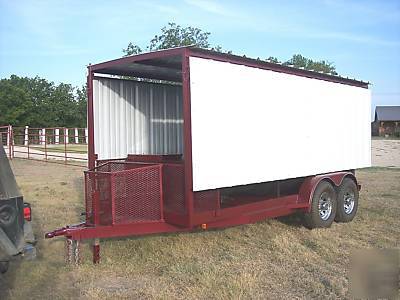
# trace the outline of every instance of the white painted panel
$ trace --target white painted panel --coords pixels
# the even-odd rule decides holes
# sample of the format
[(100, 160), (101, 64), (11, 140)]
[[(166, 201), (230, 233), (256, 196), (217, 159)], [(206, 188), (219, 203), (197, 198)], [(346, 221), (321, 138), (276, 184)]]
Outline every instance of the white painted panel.
[(191, 113), (192, 123), (193, 191), (292, 178), (371, 166), (370, 140), (370, 90), (341, 84), (211, 60), (191, 57), (190, 62)]
[(123, 158), (130, 154), (183, 154), (183, 122), (182, 99), (182, 87), (178, 86), (104, 78), (94, 78), (93, 85), (94, 119), (95, 151), (99, 159)]

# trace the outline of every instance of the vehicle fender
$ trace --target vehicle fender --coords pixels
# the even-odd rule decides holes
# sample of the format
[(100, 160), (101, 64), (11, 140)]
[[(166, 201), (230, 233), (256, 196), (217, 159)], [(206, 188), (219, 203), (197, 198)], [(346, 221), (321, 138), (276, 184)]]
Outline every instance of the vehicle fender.
[(344, 179), (348, 177), (354, 180), (355, 184), (359, 187), (357, 180), (355, 176), (352, 172), (348, 171), (344, 171), (342, 172), (338, 172), (318, 175), (306, 178), (302, 184), (299, 191), (299, 203), (304, 203), (302, 204), (308, 203), (308, 206), (305, 208), (308, 213), (311, 208), (311, 203), (314, 192), (316, 188), (321, 181), (325, 180), (333, 184), (336, 189), (340, 186)]

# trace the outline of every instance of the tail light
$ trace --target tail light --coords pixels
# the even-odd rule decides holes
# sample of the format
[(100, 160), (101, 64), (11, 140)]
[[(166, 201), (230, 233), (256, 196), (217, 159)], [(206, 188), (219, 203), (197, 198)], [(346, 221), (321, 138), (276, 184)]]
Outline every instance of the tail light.
[(27, 221), (31, 221), (32, 218), (31, 213), (31, 207), (29, 203), (24, 203), (24, 219)]

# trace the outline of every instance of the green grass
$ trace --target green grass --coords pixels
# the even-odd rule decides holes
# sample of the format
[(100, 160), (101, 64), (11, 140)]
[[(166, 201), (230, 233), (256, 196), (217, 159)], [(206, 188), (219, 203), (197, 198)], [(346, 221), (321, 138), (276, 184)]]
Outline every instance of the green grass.
[(42, 146), (30, 146), (30, 148), (42, 151), (46, 151), (44, 150), (47, 149), (47, 152), (60, 152), (64, 153), (65, 152), (65, 148), (67, 151), (67, 152), (76, 153), (86, 154), (87, 152), (87, 145), (75, 144), (67, 144), (66, 148), (65, 147), (64, 145), (48, 145), (47, 148), (46, 148)]

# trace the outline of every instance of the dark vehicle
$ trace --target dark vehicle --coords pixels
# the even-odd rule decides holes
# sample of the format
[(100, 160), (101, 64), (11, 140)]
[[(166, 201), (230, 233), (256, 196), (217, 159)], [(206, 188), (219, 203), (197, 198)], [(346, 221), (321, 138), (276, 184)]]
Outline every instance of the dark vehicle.
[(24, 203), (23, 198), (19, 190), (1, 141), (0, 139), (0, 273), (5, 273), (8, 268), (10, 260), (19, 256), (25, 253), (27, 258), (35, 257), (34, 238), (31, 225), (31, 208), (29, 203)]

